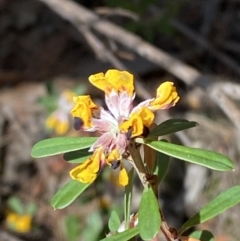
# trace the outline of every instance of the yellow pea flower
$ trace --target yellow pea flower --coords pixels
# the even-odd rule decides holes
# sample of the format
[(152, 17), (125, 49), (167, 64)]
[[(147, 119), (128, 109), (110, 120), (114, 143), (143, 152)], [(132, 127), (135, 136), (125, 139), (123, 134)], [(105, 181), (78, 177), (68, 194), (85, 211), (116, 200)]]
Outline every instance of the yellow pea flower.
[(152, 123), (154, 119), (154, 115), (148, 108), (144, 107), (143, 106), (140, 110), (130, 116), (130, 119), (122, 123), (119, 128), (123, 131), (127, 133), (130, 129), (131, 131), (131, 136), (132, 138), (143, 134), (144, 126), (149, 127)]
[(133, 138), (144, 135), (145, 128), (150, 128), (154, 120), (155, 116), (154, 111), (161, 109), (165, 109), (175, 105), (179, 99), (178, 93), (172, 82), (168, 82), (161, 84), (157, 90), (156, 98), (146, 100), (134, 107), (133, 103), (135, 95), (134, 88), (133, 75), (126, 71), (122, 71), (111, 69), (105, 73), (98, 73), (90, 76), (89, 81), (95, 86), (105, 92), (105, 100), (108, 110), (98, 106), (91, 100), (90, 96), (79, 96), (74, 98), (75, 105), (72, 110), (71, 113), (78, 123), (76, 127), (83, 126), (83, 130), (89, 132), (98, 131), (100, 135), (97, 141), (90, 147), (89, 151), (93, 152), (93, 156), (69, 172), (72, 179), (87, 183), (95, 180), (101, 168), (107, 165), (114, 169), (120, 167), (119, 176), (119, 183), (124, 186), (128, 184), (128, 175), (122, 161), (122, 156), (128, 156), (129, 152), (128, 148)]
[(18, 232), (25, 233), (31, 231), (32, 225), (32, 216), (25, 214), (26, 215), (22, 215), (12, 212), (11, 212), (7, 215), (6, 222), (8, 227)]
[[(72, 116), (76, 118), (76, 117), (80, 119), (84, 123), (82, 123), (84, 128), (88, 128), (91, 127), (92, 123), (92, 121), (93, 111), (98, 110), (99, 107), (92, 101), (89, 95), (84, 95), (86, 96), (82, 96), (74, 97), (73, 100), (75, 104), (75, 105), (71, 111)], [(78, 129), (77, 127), (76, 129)]]
[(159, 86), (157, 90), (157, 94), (155, 99), (151, 102), (150, 101), (149, 108), (154, 111), (161, 109), (167, 109), (173, 106), (179, 101), (180, 97), (179, 97), (173, 82), (165, 82)]
[(68, 130), (70, 125), (69, 124), (69, 112), (73, 106), (74, 105), (73, 98), (75, 94), (71, 91), (69, 90), (65, 90), (60, 96), (58, 100), (58, 106), (56, 110), (46, 119), (45, 124), (46, 128), (54, 130), (57, 135), (64, 135)]
[(110, 70), (108, 70), (105, 75), (103, 73), (99, 73), (94, 75), (89, 76), (89, 81), (95, 86), (100, 89), (104, 91), (107, 95), (111, 93), (113, 89), (116, 93), (120, 93), (126, 91), (130, 97), (131, 95), (132, 97), (134, 90), (133, 79), (133, 75), (126, 71), (121, 71), (114, 69)]
[(70, 175), (73, 180), (77, 180), (84, 183), (91, 183), (95, 180), (100, 169), (100, 162), (102, 158), (102, 148), (99, 148), (99, 149), (95, 151), (93, 155), (82, 164), (79, 165), (70, 171)]

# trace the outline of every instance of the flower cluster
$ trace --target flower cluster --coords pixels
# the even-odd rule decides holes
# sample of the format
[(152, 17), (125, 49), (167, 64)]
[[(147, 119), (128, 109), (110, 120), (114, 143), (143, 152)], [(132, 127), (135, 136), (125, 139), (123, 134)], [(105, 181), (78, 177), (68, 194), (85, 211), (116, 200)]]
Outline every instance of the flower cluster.
[(57, 135), (63, 135), (68, 131), (69, 127), (69, 112), (72, 108), (74, 106), (73, 97), (76, 94), (69, 90), (65, 90), (60, 96), (58, 100), (58, 104), (57, 108), (46, 120), (45, 124), (48, 129), (50, 129), (54, 130)]
[(31, 231), (32, 225), (32, 216), (25, 214), (21, 215), (14, 212), (10, 212), (7, 216), (6, 221), (8, 227), (13, 230), (18, 232), (25, 233)]
[(154, 111), (161, 109), (167, 109), (175, 105), (179, 99), (178, 93), (172, 82), (165, 82), (158, 87), (156, 97), (151, 99), (146, 100), (134, 107), (133, 102), (135, 97), (134, 80), (133, 75), (126, 71), (119, 71), (114, 69), (106, 71), (106, 74), (100, 73), (90, 76), (89, 81), (96, 87), (105, 92), (105, 100), (108, 111), (94, 103), (89, 95), (80, 96), (74, 97), (74, 101), (75, 105), (72, 110), (71, 113), (74, 118), (74, 128), (77, 130), (83, 130), (89, 132), (100, 132), (100, 137), (91, 147), (89, 151), (94, 154), (82, 164), (79, 165), (70, 171), (70, 175), (72, 179), (87, 183), (93, 182), (104, 165), (108, 165), (114, 168), (120, 167), (119, 178), (120, 185), (124, 186), (128, 184), (128, 176), (122, 160), (128, 156), (128, 148), (130, 141), (134, 138), (144, 135), (145, 130), (149, 128), (152, 124), (155, 116)]

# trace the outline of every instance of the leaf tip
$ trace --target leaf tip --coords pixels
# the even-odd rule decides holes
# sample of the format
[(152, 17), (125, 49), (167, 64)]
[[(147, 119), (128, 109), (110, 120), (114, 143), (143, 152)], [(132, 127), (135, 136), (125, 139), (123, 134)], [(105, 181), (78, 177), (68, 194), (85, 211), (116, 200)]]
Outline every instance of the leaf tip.
[(30, 155), (32, 156), (30, 157), (37, 158), (37, 155), (36, 157), (34, 150), (32, 150)]

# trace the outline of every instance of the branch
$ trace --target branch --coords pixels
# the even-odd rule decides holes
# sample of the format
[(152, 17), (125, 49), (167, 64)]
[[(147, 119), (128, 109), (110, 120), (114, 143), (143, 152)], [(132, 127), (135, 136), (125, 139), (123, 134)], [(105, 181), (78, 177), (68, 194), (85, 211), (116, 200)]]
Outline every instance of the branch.
[(194, 41), (202, 48), (208, 51), (216, 58), (220, 61), (224, 63), (230, 68), (238, 74), (240, 75), (240, 68), (239, 64), (226, 54), (222, 52), (217, 49), (205, 38), (188, 27), (180, 22), (176, 20), (173, 20), (170, 22), (173, 27), (174, 27), (183, 34), (189, 38)]
[(199, 85), (204, 87), (212, 81), (204, 76), (194, 68), (173, 57), (165, 52), (143, 40), (143, 39), (136, 35), (127, 31), (120, 27), (106, 20), (103, 20), (95, 14), (89, 10), (76, 3), (69, 0), (38, 0), (45, 4), (55, 12), (59, 14), (61, 17), (70, 22), (75, 26), (80, 24), (84, 24), (93, 29), (99, 33), (115, 41), (137, 53), (137, 54), (160, 66), (164, 69), (183, 81), (187, 84), (190, 85), (194, 84), (197, 81)]

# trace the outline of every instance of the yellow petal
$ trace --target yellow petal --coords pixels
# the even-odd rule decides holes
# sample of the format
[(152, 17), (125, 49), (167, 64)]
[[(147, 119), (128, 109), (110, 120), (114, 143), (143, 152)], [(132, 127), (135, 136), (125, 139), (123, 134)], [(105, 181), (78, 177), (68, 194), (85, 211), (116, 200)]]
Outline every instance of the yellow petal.
[(119, 174), (119, 184), (123, 186), (126, 186), (128, 183), (129, 182), (129, 178), (126, 170), (123, 166), (122, 164), (121, 167)]
[(82, 96), (77, 96), (73, 97), (73, 101), (77, 104), (78, 103), (82, 103), (82, 102), (88, 105), (91, 110), (95, 110), (99, 109), (98, 105), (97, 105), (94, 103), (89, 95), (86, 95)]
[(117, 149), (115, 149), (111, 151), (108, 155), (106, 160), (107, 164), (109, 164), (110, 165), (112, 161), (120, 160), (121, 158), (121, 156)]
[(75, 97), (74, 98), (75, 105), (71, 111), (72, 116), (80, 118), (83, 122), (84, 123), (84, 127), (88, 128), (91, 127), (92, 121), (91, 123), (92, 117), (92, 115), (93, 111), (98, 109), (99, 108), (91, 99), (89, 95), (85, 96), (81, 96)]
[(15, 224), (18, 218), (18, 215), (15, 213), (9, 213), (7, 216), (6, 220), (8, 224), (13, 225), (11, 224)]
[(92, 112), (91, 111), (89, 107), (86, 103), (82, 102), (78, 102), (71, 111), (71, 113), (73, 117), (77, 117), (81, 119), (83, 122), (84, 127), (88, 128), (91, 127)]
[(113, 90), (118, 93), (125, 91), (131, 96), (133, 95), (134, 89), (133, 79), (133, 75), (126, 71), (121, 71), (114, 69), (112, 69), (107, 71), (105, 75), (103, 73), (99, 73), (94, 75), (89, 76), (89, 81), (95, 86), (100, 89), (104, 91), (107, 95)]
[(173, 82), (165, 82), (159, 86), (157, 90), (157, 95), (155, 99), (151, 102), (150, 103), (150, 107), (151, 107), (155, 110), (164, 108), (171, 104), (171, 106), (173, 106), (177, 103), (180, 98), (181, 97), (179, 97)]
[(50, 115), (46, 120), (45, 123), (46, 127), (50, 129), (54, 129), (58, 120), (57, 119), (54, 115)]
[(99, 73), (97, 74), (91, 75), (89, 78), (90, 83), (92, 84), (96, 87), (105, 92), (109, 93), (111, 91), (111, 87), (110, 83), (106, 80), (105, 75), (103, 73)]
[(106, 78), (108, 83), (110, 83), (113, 88), (116, 92), (120, 92), (120, 93), (126, 90), (130, 97), (131, 96), (133, 95), (134, 89), (133, 79), (133, 75), (126, 71), (119, 71), (115, 69), (111, 69), (113, 70), (108, 70), (105, 75)]
[(86, 168), (91, 172), (97, 173), (98, 172), (100, 168), (100, 164), (101, 160), (105, 159), (104, 158), (104, 156), (103, 151), (101, 146), (100, 148), (96, 149), (91, 158), (90, 158), (92, 161), (92, 163)]
[(132, 138), (136, 136), (140, 136), (143, 132), (143, 128), (144, 128), (143, 122), (139, 115), (138, 115), (135, 113), (130, 116), (130, 119), (122, 123), (119, 128), (126, 133), (128, 133), (128, 132), (131, 127), (131, 136)]
[(144, 126), (149, 127), (150, 127), (155, 117), (152, 111), (145, 107), (142, 107), (140, 110), (130, 116), (130, 119), (122, 123), (119, 128), (123, 131), (127, 133), (131, 127), (131, 131), (132, 129), (131, 137), (134, 137), (139, 136), (143, 134)]
[(31, 230), (32, 222), (32, 217), (28, 215), (21, 215), (21, 217), (20, 215), (16, 224), (16, 230), (19, 232), (29, 232)]
[(136, 113), (141, 117), (141, 118), (144, 126), (149, 127), (150, 127), (153, 121), (155, 116), (154, 116), (153, 112), (148, 109), (149, 108), (143, 107)]
[(70, 171), (70, 175), (73, 180), (77, 180), (84, 183), (89, 183), (93, 182), (96, 178), (97, 176), (96, 172), (92, 172), (89, 167), (90, 166), (92, 165), (93, 161), (90, 159), (89, 159), (82, 164), (76, 167)]
[(79, 165), (72, 169), (69, 173), (72, 178), (73, 179), (78, 180), (79, 176), (84, 170), (87, 170), (87, 166), (88, 166), (90, 161), (92, 160), (88, 159), (85, 161), (85, 162)]
[(69, 127), (69, 123), (65, 121), (64, 122), (62, 121), (58, 121), (58, 122), (55, 127), (56, 134), (61, 135), (63, 135), (68, 131)]
[(81, 175), (79, 175), (77, 179), (74, 180), (77, 180), (83, 183), (90, 183), (94, 182), (97, 176), (97, 174), (89, 172), (86, 170), (82, 172)]
[(83, 163), (79, 165), (70, 171), (70, 173), (69, 173), (72, 179), (80, 181), (84, 183), (89, 183), (93, 182), (96, 178), (100, 168), (100, 164), (102, 157), (103, 153), (102, 148), (98, 148), (89, 159), (88, 159)]

